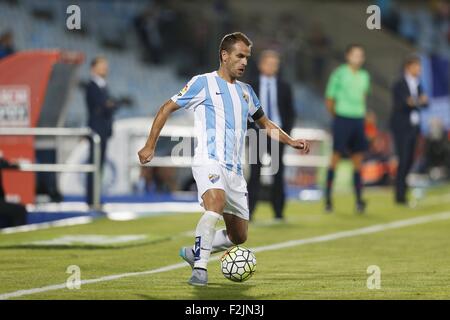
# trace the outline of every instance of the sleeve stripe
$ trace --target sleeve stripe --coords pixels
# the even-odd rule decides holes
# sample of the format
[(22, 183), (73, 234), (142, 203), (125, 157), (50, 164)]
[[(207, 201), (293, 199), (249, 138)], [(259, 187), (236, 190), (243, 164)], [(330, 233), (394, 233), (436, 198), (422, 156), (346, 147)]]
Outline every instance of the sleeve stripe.
[(172, 99), (176, 104), (183, 108), (189, 105), (192, 99), (193, 99), (201, 92), (204, 87), (203, 83), (203, 78), (201, 77), (197, 77), (190, 83), (188, 83), (188, 88), (186, 92), (182, 93), (181, 91), (176, 95), (173, 96)]

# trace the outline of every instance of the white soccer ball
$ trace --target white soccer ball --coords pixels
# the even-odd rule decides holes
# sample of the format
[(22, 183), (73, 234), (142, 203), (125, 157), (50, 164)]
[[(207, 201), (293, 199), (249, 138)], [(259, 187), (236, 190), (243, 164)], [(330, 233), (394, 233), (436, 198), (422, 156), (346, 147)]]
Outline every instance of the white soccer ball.
[(225, 252), (225, 253), (220, 260), (221, 264), (221, 268), (223, 275), (228, 279), (237, 282), (243, 282), (249, 279), (253, 274), (256, 270), (256, 258), (254, 254), (248, 249), (240, 246), (234, 246)]

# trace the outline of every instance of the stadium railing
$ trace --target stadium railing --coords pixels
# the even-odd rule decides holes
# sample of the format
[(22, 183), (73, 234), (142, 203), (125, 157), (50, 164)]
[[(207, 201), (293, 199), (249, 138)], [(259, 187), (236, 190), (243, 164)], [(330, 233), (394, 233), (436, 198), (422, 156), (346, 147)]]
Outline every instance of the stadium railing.
[[(317, 142), (322, 145), (318, 148), (314, 148), (315, 151), (319, 151), (320, 155), (313, 151), (311, 154), (299, 156), (297, 153), (290, 151), (284, 153), (283, 160), (286, 167), (300, 167), (323, 168), (328, 166), (329, 154), (326, 149), (330, 146), (331, 142), (330, 136), (325, 130), (309, 128), (293, 128), (291, 133), (292, 137), (305, 139)], [(190, 167), (192, 164), (192, 156), (187, 155), (158, 155), (158, 149), (155, 156), (146, 166), (165, 167)], [(172, 142), (180, 143), (183, 139), (194, 139), (195, 135), (194, 128), (175, 125), (166, 125), (161, 132), (161, 137), (170, 138)], [(138, 140), (145, 141), (147, 133), (145, 132), (129, 133), (128, 141)], [(136, 160), (127, 164), (129, 169), (137, 166)], [(189, 150), (192, 155), (194, 150)], [(186, 145), (190, 145), (189, 141)]]
[(100, 136), (89, 128), (20, 128), (11, 127), (7, 128), (0, 128), (0, 136), (42, 136), (65, 137), (89, 137), (92, 139), (94, 147), (93, 162), (88, 164), (66, 164), (62, 163), (44, 164), (31, 163), (23, 161), (19, 161), (18, 165), (20, 171), (37, 172), (78, 172), (93, 173), (93, 209), (100, 210), (101, 206), (100, 200), (101, 194), (100, 158), (100, 144), (101, 140)]

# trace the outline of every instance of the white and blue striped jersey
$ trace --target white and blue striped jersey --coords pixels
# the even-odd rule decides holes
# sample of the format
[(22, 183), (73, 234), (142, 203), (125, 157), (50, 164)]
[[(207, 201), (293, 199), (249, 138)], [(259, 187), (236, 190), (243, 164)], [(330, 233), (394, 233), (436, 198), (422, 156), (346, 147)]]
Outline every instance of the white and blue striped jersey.
[(254, 91), (250, 85), (239, 81), (232, 83), (227, 82), (215, 72), (194, 76), (180, 92), (170, 99), (183, 109), (193, 110), (195, 117), (195, 134), (197, 141), (194, 158), (194, 164), (206, 164), (210, 160), (214, 160), (228, 169), (242, 175), (242, 163), (248, 118), (258, 119), (264, 114), (261, 108), (259, 100)]

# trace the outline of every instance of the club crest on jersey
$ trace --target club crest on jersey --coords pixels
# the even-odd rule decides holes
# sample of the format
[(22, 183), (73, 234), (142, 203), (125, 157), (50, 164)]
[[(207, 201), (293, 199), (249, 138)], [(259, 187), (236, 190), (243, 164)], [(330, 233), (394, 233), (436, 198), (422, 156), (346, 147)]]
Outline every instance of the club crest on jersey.
[(178, 93), (178, 96), (182, 96), (185, 92), (186, 93), (189, 87), (187, 83), (182, 90)]
[(243, 95), (243, 99), (247, 102), (245, 103), (249, 103), (249, 97), (244, 91)]
[(209, 174), (208, 176), (209, 180), (213, 183), (217, 182), (220, 178), (220, 175), (214, 174)]

